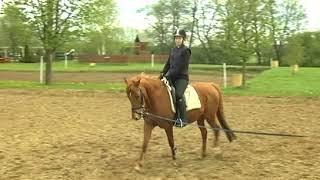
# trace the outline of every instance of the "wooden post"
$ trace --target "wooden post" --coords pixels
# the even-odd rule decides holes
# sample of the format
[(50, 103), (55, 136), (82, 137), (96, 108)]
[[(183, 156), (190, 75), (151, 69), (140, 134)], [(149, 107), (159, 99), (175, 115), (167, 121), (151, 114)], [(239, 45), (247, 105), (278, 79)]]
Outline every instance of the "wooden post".
[(154, 67), (154, 54), (152, 54), (151, 57), (151, 67)]
[(67, 69), (68, 67), (67, 53), (65, 53), (65, 59), (64, 64), (64, 68)]
[(227, 74), (226, 67), (226, 63), (223, 63), (223, 76), (224, 88), (228, 87), (227, 86)]
[(43, 81), (43, 73), (44, 65), (42, 64), (44, 64), (43, 60), (43, 56), (41, 56), (40, 59), (40, 82), (42, 85)]

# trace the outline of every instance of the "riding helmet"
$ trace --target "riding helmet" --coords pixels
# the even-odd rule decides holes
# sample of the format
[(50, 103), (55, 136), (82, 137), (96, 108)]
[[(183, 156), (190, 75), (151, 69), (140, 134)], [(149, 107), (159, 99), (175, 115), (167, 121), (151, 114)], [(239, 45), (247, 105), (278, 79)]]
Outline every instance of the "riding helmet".
[(176, 29), (174, 32), (173, 36), (176, 37), (176, 36), (180, 36), (184, 38), (185, 40), (186, 38), (186, 31), (183, 29)]

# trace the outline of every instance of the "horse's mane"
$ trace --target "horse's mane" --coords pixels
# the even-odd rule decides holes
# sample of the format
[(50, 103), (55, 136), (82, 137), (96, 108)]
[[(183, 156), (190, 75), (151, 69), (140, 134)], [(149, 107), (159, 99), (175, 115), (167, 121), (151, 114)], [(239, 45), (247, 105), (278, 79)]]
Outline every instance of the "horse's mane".
[(138, 75), (137, 76), (138, 79), (148, 81), (146, 82), (151, 83), (155, 85), (160, 86), (162, 83), (159, 78), (158, 76), (150, 75), (149, 75), (145, 73), (142, 73)]
[(147, 74), (143, 72), (137, 76), (138, 78), (145, 79), (149, 79), (154, 80), (159, 78), (156, 76), (152, 76)]

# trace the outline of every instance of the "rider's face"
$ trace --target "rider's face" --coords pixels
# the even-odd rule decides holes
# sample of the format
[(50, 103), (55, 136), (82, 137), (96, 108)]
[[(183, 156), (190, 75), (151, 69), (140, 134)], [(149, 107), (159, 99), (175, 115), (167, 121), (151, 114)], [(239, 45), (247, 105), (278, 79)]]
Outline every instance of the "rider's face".
[(182, 45), (183, 41), (183, 37), (179, 36), (175, 36), (175, 43), (177, 47), (178, 45), (178, 47)]

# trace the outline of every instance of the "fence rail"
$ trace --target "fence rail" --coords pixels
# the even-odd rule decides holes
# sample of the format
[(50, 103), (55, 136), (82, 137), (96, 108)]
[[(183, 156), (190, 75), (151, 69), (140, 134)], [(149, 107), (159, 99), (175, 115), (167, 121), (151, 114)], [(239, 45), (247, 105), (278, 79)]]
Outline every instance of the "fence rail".
[[(139, 63), (147, 63), (151, 62), (151, 54), (141, 55), (110, 55), (112, 56), (105, 55), (85, 54), (79, 54), (78, 57), (79, 61), (81, 62), (85, 62), (104, 63), (108, 63), (106, 62), (115, 63), (132, 63), (130, 62)], [(168, 56), (169, 55), (154, 55), (154, 62), (157, 63), (163, 63), (167, 60)]]

